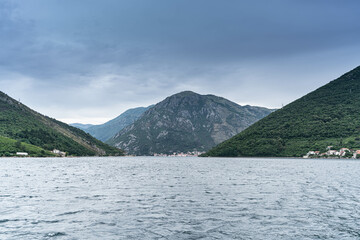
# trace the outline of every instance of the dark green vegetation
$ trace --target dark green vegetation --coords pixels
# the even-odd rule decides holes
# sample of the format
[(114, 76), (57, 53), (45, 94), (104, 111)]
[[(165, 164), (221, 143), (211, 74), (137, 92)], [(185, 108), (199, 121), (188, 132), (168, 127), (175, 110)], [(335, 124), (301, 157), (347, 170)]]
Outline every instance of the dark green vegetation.
[(327, 146), (332, 145), (334, 150), (343, 147), (353, 149), (360, 149), (360, 66), (337, 79), (278, 110), (265, 118), (259, 121), (244, 131), (232, 138), (220, 144), (208, 152), (203, 156), (264, 156), (287, 157), (299, 157), (304, 155), (311, 150), (317, 150), (325, 153)]
[(124, 128), (135, 122), (142, 114), (152, 106), (148, 106), (150, 107), (142, 107), (131, 109), (128, 110), (123, 113), (117, 117), (105, 123), (100, 125), (78, 124), (71, 124), (72, 126), (80, 128), (94, 137), (104, 142), (108, 140)]
[(4, 137), (0, 136), (0, 157), (2, 157), (7, 156), (5, 157), (15, 156), (16, 152), (25, 152), (29, 153), (29, 155), (37, 157), (46, 156), (53, 156), (55, 155), (41, 148), (36, 146), (11, 139)]
[[(22, 142), (22, 144), (29, 144), (37, 146), (45, 151), (45, 153), (34, 152), (32, 155), (37, 155), (48, 156), (50, 150), (57, 149), (67, 152), (68, 155), (78, 156), (111, 155), (122, 155), (123, 152), (115, 148), (105, 144), (86, 133), (81, 130), (51, 118), (42, 115), (34, 111), (3, 93), (0, 91), (0, 136), (5, 137)], [(17, 149), (5, 148), (1, 150), (0, 154), (4, 155), (7, 152), (12, 152)]]
[(219, 143), (233, 136), (273, 111), (265, 108), (248, 106), (241, 106), (223, 98), (212, 95), (201, 95), (188, 91), (172, 95), (148, 110), (135, 122), (122, 130), (107, 142), (114, 146), (116, 146), (134, 155), (152, 155), (156, 153), (171, 154), (175, 152), (201, 151), (205, 151)]

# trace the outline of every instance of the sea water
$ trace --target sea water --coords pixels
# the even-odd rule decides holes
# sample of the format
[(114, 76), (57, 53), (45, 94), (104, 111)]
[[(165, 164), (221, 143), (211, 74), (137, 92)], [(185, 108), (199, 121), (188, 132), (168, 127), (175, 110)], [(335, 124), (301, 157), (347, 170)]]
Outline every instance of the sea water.
[(360, 239), (360, 161), (355, 160), (283, 159), (229, 158), (212, 158), (130, 157), (109, 157), (105, 158), (0, 158), (0, 239)]

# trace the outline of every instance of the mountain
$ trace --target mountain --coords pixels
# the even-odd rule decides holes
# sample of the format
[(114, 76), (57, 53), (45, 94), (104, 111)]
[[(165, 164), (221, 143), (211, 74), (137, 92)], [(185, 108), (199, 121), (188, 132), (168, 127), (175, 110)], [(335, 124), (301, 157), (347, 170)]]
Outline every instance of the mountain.
[(107, 142), (111, 145), (121, 148), (131, 154), (138, 155), (152, 155), (155, 153), (160, 153), (169, 154), (174, 152), (205, 151), (219, 143), (233, 136), (273, 111), (265, 108), (248, 106), (241, 106), (226, 99), (212, 95), (200, 95), (190, 91), (186, 91), (171, 96), (149, 109), (135, 122), (122, 130)]
[(96, 125), (88, 124), (74, 123), (68, 125), (78, 128), (82, 130), (86, 130), (91, 127)]
[(71, 125), (79, 128), (90, 134), (94, 137), (104, 142), (108, 140), (116, 134), (121, 130), (134, 122), (147, 110), (153, 106), (148, 106), (150, 107), (140, 107), (132, 109), (130, 109), (126, 111), (114, 119), (111, 120), (105, 123), (100, 125), (80, 124), (74, 123), (76, 124), (71, 124)]
[(259, 121), (241, 133), (211, 149), (205, 156), (265, 156), (288, 157), (298, 157), (304, 155), (311, 150), (324, 152), (327, 146), (332, 146), (336, 149), (344, 147), (352, 149), (360, 148), (360, 66), (353, 70), (295, 101), (280, 109)]
[[(79, 129), (40, 114), (8, 96), (2, 92), (0, 92), (0, 133), (1, 139), (10, 147), (2, 149), (3, 153), (16, 150), (22, 150), (27, 147), (33, 146), (37, 146), (39, 151), (45, 156), (49, 154), (49, 151), (56, 149), (67, 152), (70, 155), (78, 156), (109, 155), (123, 155), (122, 151), (106, 144), (96, 139)], [(11, 144), (15, 139), (18, 143), (16, 149), (11, 148)]]

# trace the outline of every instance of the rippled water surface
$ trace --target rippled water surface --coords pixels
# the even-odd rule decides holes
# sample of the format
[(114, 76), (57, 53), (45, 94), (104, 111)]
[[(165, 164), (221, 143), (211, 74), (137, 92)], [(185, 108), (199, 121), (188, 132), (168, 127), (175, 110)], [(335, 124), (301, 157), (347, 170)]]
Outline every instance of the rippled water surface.
[(360, 161), (350, 160), (257, 159), (175, 158), (138, 157), (133, 158), (68, 158), (64, 159), (0, 158), (0, 239), (360, 239)]

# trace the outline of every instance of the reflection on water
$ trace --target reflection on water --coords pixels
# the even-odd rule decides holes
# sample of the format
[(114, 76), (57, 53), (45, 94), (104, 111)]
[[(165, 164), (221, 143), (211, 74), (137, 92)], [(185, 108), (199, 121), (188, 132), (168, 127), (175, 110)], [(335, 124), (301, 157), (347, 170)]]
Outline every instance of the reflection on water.
[(194, 239), (360, 239), (360, 161), (348, 160), (259, 159), (211, 158), (165, 158), (147, 157), (125, 158), (113, 158), (23, 159), (7, 158), (0, 159), (0, 239)]

